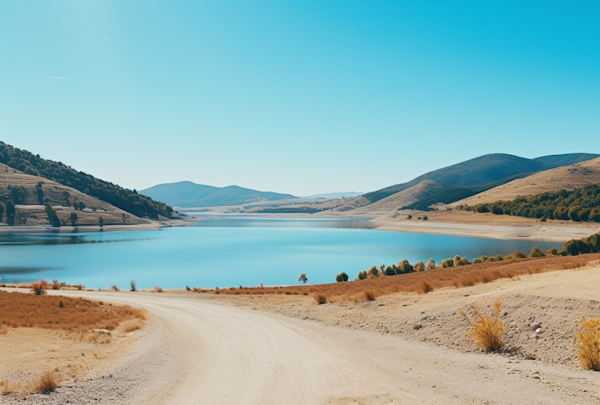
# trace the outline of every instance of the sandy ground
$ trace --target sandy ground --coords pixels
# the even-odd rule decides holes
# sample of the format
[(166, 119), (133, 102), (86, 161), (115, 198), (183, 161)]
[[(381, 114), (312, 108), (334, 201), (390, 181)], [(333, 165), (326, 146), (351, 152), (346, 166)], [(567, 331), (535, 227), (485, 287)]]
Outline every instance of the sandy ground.
[[(600, 224), (591, 222), (585, 223), (577, 223), (570, 221), (559, 221), (551, 220), (544, 222), (534, 219), (501, 215), (496, 215), (489, 213), (484, 214), (465, 211), (434, 211), (425, 213), (421, 212), (412, 212), (413, 218), (409, 220), (406, 213), (399, 213), (389, 216), (383, 216), (372, 220), (379, 230), (405, 232), (440, 234), (444, 234), (501, 239), (516, 239), (564, 241), (586, 237), (600, 232)], [(427, 220), (419, 220), (417, 217), (427, 215)]]
[[(29, 403), (63, 403), (74, 392), (78, 392), (75, 403), (188, 404), (469, 404), (597, 404), (600, 399), (600, 373), (581, 370), (572, 359), (573, 331), (579, 318), (600, 315), (600, 266), (541, 274), (458, 289), (444, 289), (425, 295), (398, 295), (383, 297), (372, 302), (316, 305), (308, 297), (274, 296), (266, 299), (190, 293), (151, 293), (62, 291), (58, 293), (147, 308), (153, 320), (135, 352), (95, 379), (59, 388), (55, 394), (31, 396)], [(503, 319), (509, 330), (509, 340), (513, 350), (503, 354), (485, 354), (469, 348), (464, 341), (465, 323), (457, 312), (473, 304), (484, 307), (497, 299), (506, 304)], [(532, 337), (531, 324), (541, 323), (544, 331), (539, 338)]]

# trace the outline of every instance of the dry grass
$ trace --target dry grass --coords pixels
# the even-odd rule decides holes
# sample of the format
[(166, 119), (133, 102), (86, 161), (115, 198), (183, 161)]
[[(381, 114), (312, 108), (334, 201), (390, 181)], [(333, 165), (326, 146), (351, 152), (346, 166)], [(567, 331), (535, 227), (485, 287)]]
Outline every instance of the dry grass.
[[(479, 283), (489, 282), (502, 278), (509, 278), (514, 279), (518, 276), (553, 271), (578, 268), (585, 266), (590, 262), (600, 259), (600, 254), (586, 254), (577, 256), (561, 256), (532, 259), (510, 260), (482, 263), (399, 275), (375, 277), (371, 276), (365, 280), (315, 285), (304, 285), (284, 287), (242, 288), (219, 289), (219, 294), (248, 295), (266, 295), (275, 294), (316, 296), (323, 295), (327, 303), (349, 301), (360, 302), (374, 299), (381, 296), (397, 293), (424, 293), (426, 289), (430, 291), (446, 287), (467, 287)], [(208, 293), (213, 291), (194, 287), (193, 292)], [(366, 291), (371, 292), (367, 297)]]
[(130, 319), (120, 324), (117, 330), (122, 333), (129, 333), (142, 328), (144, 324), (144, 322), (140, 319)]
[(63, 330), (80, 333), (95, 329), (102, 329), (113, 330), (118, 327), (120, 323), (135, 319), (144, 320), (146, 316), (144, 311), (126, 306), (101, 305), (100, 303), (79, 298), (43, 295), (39, 296), (27, 294), (0, 291), (0, 327), (34, 327)]
[(46, 394), (52, 392), (57, 388), (59, 381), (59, 377), (54, 374), (47, 372), (38, 379), (27, 382), (14, 382), (6, 380), (0, 380), (0, 394), (3, 395), (18, 394), (23, 401), (29, 393), (39, 393)]
[(576, 331), (576, 337), (577, 341), (576, 348), (578, 352), (577, 356), (583, 368), (589, 370), (600, 371), (600, 317), (598, 318), (581, 322), (581, 331)]
[(39, 380), (32, 383), (31, 388), (31, 392), (38, 393), (47, 393), (51, 392), (55, 390), (58, 384), (57, 377), (50, 373), (45, 373)]
[(471, 307), (475, 314), (475, 319), (470, 319), (465, 312), (461, 311), (461, 316), (462, 314), (472, 327), (471, 331), (467, 333), (467, 337), (471, 339), (472, 343), (476, 346), (487, 351), (500, 351), (504, 346), (505, 329), (500, 318), (500, 313), (502, 305), (500, 301), (496, 301), (494, 307), (494, 311), (492, 316), (483, 315), (472, 305)]

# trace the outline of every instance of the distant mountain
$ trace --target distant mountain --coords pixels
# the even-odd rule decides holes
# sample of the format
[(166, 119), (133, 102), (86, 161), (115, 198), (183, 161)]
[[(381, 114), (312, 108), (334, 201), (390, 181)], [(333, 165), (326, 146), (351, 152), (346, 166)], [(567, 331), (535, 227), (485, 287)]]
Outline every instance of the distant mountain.
[(244, 188), (237, 186), (217, 187), (199, 184), (188, 181), (180, 181), (182, 182), (160, 184), (138, 192), (141, 194), (146, 195), (156, 200), (163, 201), (170, 205), (183, 208), (209, 207), (238, 205), (264, 201), (274, 201), (297, 198), (292, 195), (269, 192), (265, 192)]
[(351, 191), (349, 192), (343, 192), (325, 193), (312, 195), (303, 197), (304, 198), (314, 198), (333, 199), (346, 198), (355, 197), (363, 194), (364, 193)]
[[(492, 187), (486, 186), (492, 184), (496, 186), (526, 175), (584, 161), (600, 156), (596, 154), (587, 154), (577, 153), (541, 157), (534, 159), (529, 159), (507, 154), (488, 154), (440, 169), (426, 173), (406, 183), (399, 184), (365, 194), (364, 195), (370, 202), (375, 202), (416, 185), (425, 180), (431, 180), (447, 186), (472, 189), (474, 194)], [(463, 198), (468, 197), (466, 190), (455, 190)]]

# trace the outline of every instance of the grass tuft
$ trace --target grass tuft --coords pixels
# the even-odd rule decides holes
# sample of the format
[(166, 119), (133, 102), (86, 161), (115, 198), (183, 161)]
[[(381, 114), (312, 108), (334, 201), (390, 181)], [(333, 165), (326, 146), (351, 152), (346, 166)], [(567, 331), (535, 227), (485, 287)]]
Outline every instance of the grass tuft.
[(576, 331), (576, 337), (577, 341), (576, 348), (578, 352), (577, 355), (581, 365), (584, 369), (589, 370), (600, 371), (600, 317), (598, 318), (581, 322), (581, 331)]
[(37, 381), (33, 383), (31, 387), (31, 391), (35, 393), (47, 393), (51, 392), (55, 390), (58, 384), (57, 377), (50, 373), (46, 373)]
[(326, 304), (327, 302), (327, 297), (323, 294), (311, 294), (311, 296), (315, 299), (318, 304), (319, 305)]
[(433, 291), (434, 289), (432, 285), (426, 280), (422, 280), (420, 284), (420, 288), (418, 292), (420, 294), (426, 294)]
[(472, 327), (471, 331), (467, 333), (467, 337), (471, 339), (472, 343), (476, 346), (487, 351), (498, 351), (502, 349), (505, 343), (504, 341), (505, 331), (502, 322), (499, 318), (502, 305), (500, 301), (496, 301), (494, 307), (494, 312), (492, 316), (482, 315), (474, 306), (470, 306), (474, 312), (476, 317), (472, 320), (467, 315), (464, 311), (461, 311), (461, 316), (462, 314)]

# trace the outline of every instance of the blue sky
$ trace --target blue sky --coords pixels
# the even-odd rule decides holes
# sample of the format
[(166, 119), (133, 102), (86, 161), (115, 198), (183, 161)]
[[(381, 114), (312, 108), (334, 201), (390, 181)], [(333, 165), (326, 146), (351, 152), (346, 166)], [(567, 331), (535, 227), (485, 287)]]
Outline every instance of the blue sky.
[(528, 157), (573, 152), (600, 152), (600, 1), (501, 1), (133, 1), (53, 1), (3, 0), (0, 4), (0, 140), (127, 187), (141, 189), (160, 183), (186, 180), (218, 186), (232, 185), (302, 195), (339, 191), (369, 191), (409, 180), (424, 172), (487, 153), (502, 152)]

